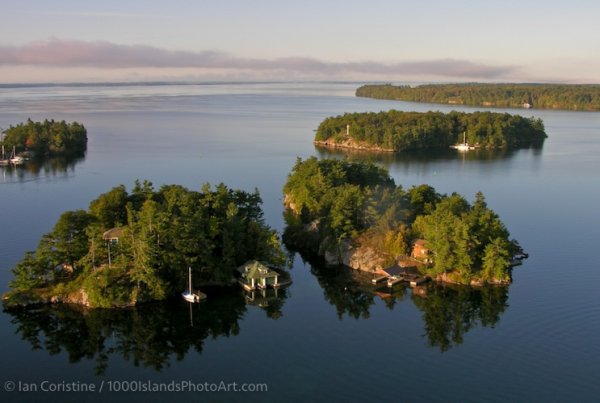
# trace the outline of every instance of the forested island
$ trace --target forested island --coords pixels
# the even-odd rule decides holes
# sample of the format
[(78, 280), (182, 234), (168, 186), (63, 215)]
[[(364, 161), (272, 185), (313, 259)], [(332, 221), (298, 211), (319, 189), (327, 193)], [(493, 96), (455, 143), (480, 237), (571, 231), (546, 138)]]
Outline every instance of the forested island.
[(416, 186), (406, 190), (396, 185), (386, 170), (371, 163), (355, 163), (333, 159), (318, 160), (313, 157), (305, 161), (298, 159), (284, 187), (287, 227), (284, 233), (284, 241), (291, 249), (322, 257), (330, 264), (340, 264), (373, 273), (406, 260), (417, 243), (421, 246), (421, 254), (414, 260), (420, 273), (439, 281), (475, 285), (509, 283), (512, 258), (521, 251), (516, 241), (510, 239), (508, 231), (495, 212), (488, 208), (484, 195), (478, 192), (473, 205), (459, 194), (441, 195), (428, 185)]
[(22, 306), (36, 303), (59, 302), (74, 303), (92, 307), (122, 307), (154, 300), (161, 300), (181, 292), (187, 284), (188, 267), (192, 268), (195, 284), (230, 284), (236, 268), (247, 260), (257, 259), (269, 264), (280, 266), (286, 262), (277, 233), (264, 224), (260, 193), (229, 189), (223, 183), (213, 188), (207, 183), (199, 193), (177, 185), (164, 185), (156, 192), (151, 183), (137, 181), (130, 194), (121, 184), (90, 203), (88, 210), (69, 211), (62, 214), (52, 231), (42, 237), (35, 252), (28, 252), (12, 271), (15, 277), (10, 284), (11, 290), (2, 298), (5, 306)]
[(378, 85), (366, 85), (359, 87), (356, 91), (356, 96), (390, 100), (477, 106), (515, 108), (562, 109), (567, 110), (596, 111), (600, 110), (600, 85), (540, 84), (499, 84), (466, 83), (462, 84), (430, 84), (413, 87), (407, 85), (399, 86), (394, 86), (390, 84)]
[(443, 149), (464, 142), (479, 148), (517, 148), (541, 145), (547, 136), (541, 119), (529, 118), (505, 113), (479, 112), (468, 113), (453, 111), (449, 113), (435, 112), (407, 112), (392, 110), (386, 112), (348, 113), (339, 116), (326, 118), (319, 126), (316, 133), (314, 143), (321, 146), (389, 152), (398, 152), (410, 150)]
[(15, 149), (17, 153), (30, 152), (36, 157), (52, 156), (59, 155), (63, 156), (83, 154), (87, 148), (87, 131), (83, 125), (77, 122), (68, 123), (64, 121), (45, 120), (42, 122), (35, 122), (29, 119), (24, 123), (20, 123), (5, 130), (1, 145), (7, 150)]

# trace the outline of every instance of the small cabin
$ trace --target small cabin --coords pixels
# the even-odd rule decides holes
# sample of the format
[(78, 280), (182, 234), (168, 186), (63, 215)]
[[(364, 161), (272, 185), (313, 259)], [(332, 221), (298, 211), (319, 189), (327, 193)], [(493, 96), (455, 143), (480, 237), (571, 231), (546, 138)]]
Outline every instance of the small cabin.
[(250, 261), (241, 266), (237, 269), (240, 274), (239, 283), (243, 288), (249, 291), (254, 290), (257, 288), (262, 289), (269, 287), (279, 287), (279, 273), (276, 271), (271, 269), (267, 266), (255, 260), (254, 261)]
[(105, 242), (109, 242), (114, 245), (114, 244), (118, 244), (119, 240), (123, 235), (124, 232), (122, 227), (115, 227), (103, 233), (103, 238)]
[(429, 256), (431, 251), (427, 248), (425, 239), (418, 239), (412, 242), (412, 246), (411, 257), (423, 261), (427, 263), (431, 261)]

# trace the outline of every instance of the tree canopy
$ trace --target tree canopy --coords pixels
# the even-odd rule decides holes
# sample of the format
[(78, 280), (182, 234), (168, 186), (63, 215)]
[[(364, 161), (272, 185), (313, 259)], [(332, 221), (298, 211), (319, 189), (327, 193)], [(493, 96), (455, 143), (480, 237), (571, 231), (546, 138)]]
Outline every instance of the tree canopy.
[[(509, 278), (508, 269), (517, 244), (509, 239), (509, 233), (495, 212), (488, 208), (484, 195), (478, 192), (472, 205), (459, 194), (445, 195), (439, 194), (430, 185), (415, 186), (407, 190), (395, 185), (385, 169), (370, 163), (356, 163), (333, 159), (317, 160), (314, 156), (305, 161), (298, 159), (284, 187), (286, 205), (294, 214), (287, 219), (288, 227), (283, 235), (286, 242), (299, 249), (311, 249), (318, 254), (323, 254), (325, 249), (349, 241), (354, 244), (367, 244), (380, 253), (390, 257), (390, 264), (403, 255), (408, 254), (411, 242), (417, 239), (424, 239), (433, 264), (425, 269), (429, 275), (449, 274), (455, 282), (467, 284), (472, 280), (487, 282), (506, 282)], [(318, 234), (306, 234), (306, 228), (314, 227), (318, 222)]]
[(349, 113), (339, 116), (326, 118), (318, 127), (315, 137), (315, 142), (338, 144), (349, 141), (358, 145), (396, 151), (441, 148), (447, 148), (452, 145), (463, 142), (465, 136), (468, 143), (483, 148), (517, 148), (541, 144), (546, 137), (543, 123), (540, 119), (530, 118), (504, 113), (480, 112), (467, 113), (454, 111), (447, 113), (429, 111), (424, 113), (391, 110), (386, 112), (372, 113)]
[(402, 86), (384, 85), (368, 85), (362, 86), (356, 90), (356, 96), (373, 98), (419, 102), (481, 106), (520, 108), (558, 109), (592, 111), (600, 111), (600, 85), (539, 84), (499, 84), (466, 83), (462, 84), (430, 84), (413, 87), (406, 85)]
[[(279, 266), (286, 262), (277, 234), (264, 223), (259, 193), (230, 189), (222, 184), (212, 187), (207, 183), (199, 193), (177, 185), (166, 185), (155, 191), (151, 182), (137, 182), (129, 194), (123, 185), (116, 187), (91, 202), (88, 211), (70, 211), (63, 213), (52, 231), (43, 236), (36, 251), (27, 253), (25, 257), (13, 270), (15, 277), (10, 286), (16, 293), (30, 293), (44, 288), (47, 294), (66, 294), (81, 289), (86, 292), (91, 306), (129, 305), (148, 300), (159, 300), (183, 289), (187, 279), (187, 268), (192, 267), (195, 283), (228, 283), (237, 267), (248, 260), (255, 259)], [(107, 231), (116, 229), (116, 235), (108, 237), (104, 236)]]
[(34, 152), (36, 156), (54, 155), (79, 154), (83, 153), (87, 147), (87, 131), (83, 125), (77, 122), (67, 123), (63, 120), (59, 122), (47, 119), (42, 122), (34, 122), (29, 118), (26, 123), (20, 123), (16, 126), (11, 126), (5, 130), (3, 144), (8, 149), (16, 148), (17, 152), (21, 152), (26, 150)]

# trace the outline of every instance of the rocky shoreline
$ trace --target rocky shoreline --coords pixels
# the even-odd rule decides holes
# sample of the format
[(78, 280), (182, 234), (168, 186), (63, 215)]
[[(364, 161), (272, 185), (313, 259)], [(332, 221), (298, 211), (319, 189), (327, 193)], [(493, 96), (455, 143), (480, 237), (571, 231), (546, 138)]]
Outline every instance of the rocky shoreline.
[[(9, 292), (3, 296), (2, 301), (4, 308), (11, 309), (24, 308), (37, 305), (58, 304), (65, 304), (76, 305), (88, 308), (97, 308), (90, 301), (88, 293), (82, 288), (72, 292), (64, 294), (49, 292), (44, 292), (48, 290), (35, 289), (29, 292)], [(125, 308), (132, 307), (140, 303), (150, 301), (138, 301), (126, 303), (113, 303), (110, 308)]]
[[(316, 254), (324, 260), (327, 265), (336, 266), (344, 266), (356, 270), (375, 275), (382, 275), (384, 269), (390, 266), (388, 263), (392, 257), (386, 256), (380, 252), (369, 246), (358, 245), (347, 239), (332, 247), (330, 239), (326, 238), (317, 242), (319, 243), (315, 246)], [(501, 280), (483, 281), (477, 278), (469, 280), (469, 284), (465, 284), (455, 279), (452, 272), (448, 272), (438, 274), (434, 277), (424, 275), (429, 279), (438, 283), (460, 285), (466, 285), (477, 287), (488, 285), (507, 285), (511, 283), (511, 280)], [(302, 227), (301, 233), (309, 239), (319, 240), (320, 223), (318, 219)], [(426, 264), (408, 256), (402, 256), (394, 258), (395, 264), (404, 267), (416, 267), (418, 271)], [(285, 194), (284, 197), (284, 208), (291, 210), (296, 216), (300, 214), (290, 195)]]
[(337, 142), (331, 139), (323, 141), (315, 140), (313, 143), (318, 146), (322, 147), (338, 149), (345, 149), (367, 151), (371, 152), (390, 153), (394, 153), (398, 150), (386, 148), (365, 143), (358, 143), (352, 139), (348, 139), (342, 142)]

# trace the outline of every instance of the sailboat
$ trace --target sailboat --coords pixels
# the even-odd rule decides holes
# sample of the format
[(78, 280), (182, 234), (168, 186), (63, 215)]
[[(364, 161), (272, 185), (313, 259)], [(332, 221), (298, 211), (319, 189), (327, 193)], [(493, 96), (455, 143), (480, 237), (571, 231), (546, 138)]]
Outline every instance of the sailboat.
[(189, 269), (188, 290), (182, 292), (182, 297), (187, 301), (193, 303), (198, 302), (206, 298), (206, 295), (198, 291), (197, 293), (193, 293), (192, 286), (192, 280), (191, 267), (189, 267)]
[(17, 156), (16, 153), (16, 149), (14, 145), (11, 159), (10, 160), (11, 163), (16, 165), (24, 163), (25, 159), (21, 156)]
[(464, 132), (463, 135), (463, 143), (457, 144), (450, 147), (461, 151), (466, 151), (475, 149), (475, 147), (470, 145), (466, 142), (466, 132)]

